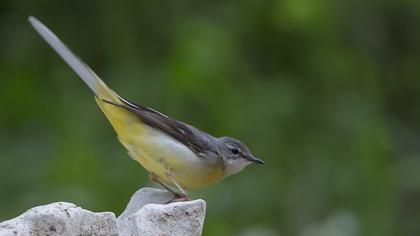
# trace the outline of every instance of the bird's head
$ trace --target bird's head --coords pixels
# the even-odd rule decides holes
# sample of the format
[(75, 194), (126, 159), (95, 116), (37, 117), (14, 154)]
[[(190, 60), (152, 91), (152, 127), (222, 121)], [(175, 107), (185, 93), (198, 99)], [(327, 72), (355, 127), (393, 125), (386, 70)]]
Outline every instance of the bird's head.
[(260, 164), (264, 164), (264, 161), (258, 158), (254, 157), (248, 148), (240, 141), (236, 139), (229, 137), (220, 137), (219, 139), (221, 147), (220, 151), (224, 161), (226, 170), (225, 173), (226, 176), (234, 174), (242, 170), (248, 165), (252, 163)]

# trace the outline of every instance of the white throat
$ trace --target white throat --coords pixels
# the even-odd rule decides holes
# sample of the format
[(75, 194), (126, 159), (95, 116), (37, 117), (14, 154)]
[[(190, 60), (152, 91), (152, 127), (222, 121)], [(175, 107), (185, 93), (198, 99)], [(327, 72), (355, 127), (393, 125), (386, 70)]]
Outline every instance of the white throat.
[(250, 162), (245, 160), (241, 158), (237, 158), (239, 159), (226, 160), (224, 161), (225, 167), (225, 176), (227, 176), (235, 174), (243, 170), (246, 166), (250, 164)]

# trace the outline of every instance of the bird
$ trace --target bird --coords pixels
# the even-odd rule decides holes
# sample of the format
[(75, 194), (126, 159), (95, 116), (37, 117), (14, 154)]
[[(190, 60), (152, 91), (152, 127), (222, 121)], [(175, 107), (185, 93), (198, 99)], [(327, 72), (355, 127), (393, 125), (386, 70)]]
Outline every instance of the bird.
[(114, 129), (120, 142), (124, 146), (131, 158), (140, 163), (149, 174), (150, 179), (156, 182), (172, 193), (180, 201), (192, 199), (187, 191), (194, 189), (202, 188), (220, 181), (226, 177), (238, 173), (251, 163), (264, 164), (264, 161), (254, 156), (246, 145), (239, 140), (228, 136), (215, 137), (199, 129), (170, 117), (149, 107), (138, 105), (120, 96), (106, 85), (95, 73), (91, 68), (78, 57), (46, 26), (33, 16), (29, 16), (28, 21), (34, 29), (74, 71), (92, 91), (97, 104)]

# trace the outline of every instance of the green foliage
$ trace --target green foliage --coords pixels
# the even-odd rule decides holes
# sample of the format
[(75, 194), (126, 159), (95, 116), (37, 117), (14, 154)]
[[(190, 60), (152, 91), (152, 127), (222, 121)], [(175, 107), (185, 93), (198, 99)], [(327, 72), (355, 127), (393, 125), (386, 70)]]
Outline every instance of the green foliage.
[(417, 235), (420, 231), (419, 179), (420, 85), (420, 1), (325, 1), (321, 0), (245, 1), (44, 1), (2, 0), (0, 7), (0, 221), (13, 217), (30, 207), (55, 201), (70, 201), (92, 210), (121, 212), (132, 193), (140, 187), (149, 185), (146, 172), (126, 154), (108, 123), (100, 113), (88, 89), (56, 54), (39, 38), (26, 21), (28, 14), (36, 16), (53, 30), (113, 88), (124, 97), (196, 126), (216, 136), (227, 135), (243, 139), (256, 155), (267, 161), (265, 166), (250, 166), (245, 171), (209, 188), (193, 192), (193, 196), (207, 199), (208, 211), (204, 233), (209, 235)]

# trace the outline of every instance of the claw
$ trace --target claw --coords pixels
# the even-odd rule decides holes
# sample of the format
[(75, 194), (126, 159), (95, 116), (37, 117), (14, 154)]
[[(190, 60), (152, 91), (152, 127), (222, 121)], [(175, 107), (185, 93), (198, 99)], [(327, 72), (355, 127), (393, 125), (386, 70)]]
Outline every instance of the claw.
[(191, 199), (189, 195), (183, 195), (179, 194), (173, 199), (172, 199), (165, 203), (165, 205), (168, 204), (172, 203), (179, 202), (191, 201)]

